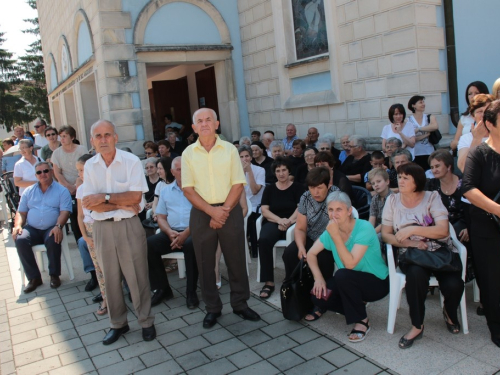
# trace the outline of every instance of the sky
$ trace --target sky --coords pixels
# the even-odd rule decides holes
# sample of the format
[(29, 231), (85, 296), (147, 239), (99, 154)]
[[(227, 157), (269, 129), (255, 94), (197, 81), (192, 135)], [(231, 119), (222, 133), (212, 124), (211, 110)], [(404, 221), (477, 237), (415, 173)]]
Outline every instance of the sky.
[(5, 33), (3, 37), (6, 40), (0, 47), (1, 48), (15, 54), (13, 58), (18, 58), (25, 55), (25, 50), (29, 48), (29, 44), (35, 41), (35, 36), (31, 34), (24, 34), (21, 30), (27, 29), (32, 27), (31, 23), (24, 22), (23, 19), (36, 18), (38, 13), (34, 10), (23, 0), (0, 0), (0, 31)]

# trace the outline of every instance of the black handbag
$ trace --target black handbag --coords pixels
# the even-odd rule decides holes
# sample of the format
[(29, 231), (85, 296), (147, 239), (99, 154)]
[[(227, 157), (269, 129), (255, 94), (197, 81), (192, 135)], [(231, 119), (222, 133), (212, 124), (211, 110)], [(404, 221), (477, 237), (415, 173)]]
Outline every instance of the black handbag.
[(459, 254), (452, 251), (445, 243), (441, 247), (434, 251), (421, 250), (415, 247), (408, 247), (406, 251), (399, 255), (399, 263), (410, 265), (417, 265), (432, 271), (449, 272), (456, 272), (462, 270), (462, 263)]
[(282, 312), (285, 319), (299, 321), (314, 307), (311, 298), (310, 291), (314, 285), (314, 278), (309, 268), (302, 258), (299, 263), (292, 273), (289, 278), (284, 280), (280, 291)]
[[(431, 132), (428, 138), (429, 143), (430, 143), (433, 145), (435, 145), (439, 143), (442, 138), (442, 134), (440, 133), (439, 129)], [(430, 115), (428, 115), (428, 122), (430, 125)]]

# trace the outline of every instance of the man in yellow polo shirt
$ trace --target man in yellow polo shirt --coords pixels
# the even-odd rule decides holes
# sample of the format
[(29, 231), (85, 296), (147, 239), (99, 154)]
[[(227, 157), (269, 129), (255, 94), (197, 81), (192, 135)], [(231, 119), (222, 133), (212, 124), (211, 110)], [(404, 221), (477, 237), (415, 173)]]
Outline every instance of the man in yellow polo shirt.
[(232, 144), (222, 140), (215, 134), (219, 124), (215, 110), (203, 108), (194, 112), (192, 129), (200, 136), (197, 141), (184, 150), (182, 161), (182, 176), (184, 196), (193, 204), (190, 219), (190, 225), (201, 285), (202, 297), (206, 305), (207, 314), (203, 322), (204, 328), (211, 328), (221, 315), (222, 304), (216, 284), (215, 265), (215, 256), (218, 243), (220, 244), (228, 270), (231, 294), (230, 301), (234, 313), (245, 319), (255, 321), (260, 320), (260, 316), (246, 305), (250, 295), (246, 266), (244, 221), (239, 199), (246, 181), (237, 150)]

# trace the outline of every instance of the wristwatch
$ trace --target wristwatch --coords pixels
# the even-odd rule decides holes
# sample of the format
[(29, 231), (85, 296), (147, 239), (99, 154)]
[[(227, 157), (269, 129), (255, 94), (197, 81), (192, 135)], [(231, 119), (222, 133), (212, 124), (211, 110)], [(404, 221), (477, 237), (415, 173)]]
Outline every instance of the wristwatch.
[(57, 227), (62, 230), (63, 226), (59, 224), (56, 224), (55, 227)]
[(105, 197), (105, 204), (108, 204), (110, 199), (110, 194), (106, 194)]

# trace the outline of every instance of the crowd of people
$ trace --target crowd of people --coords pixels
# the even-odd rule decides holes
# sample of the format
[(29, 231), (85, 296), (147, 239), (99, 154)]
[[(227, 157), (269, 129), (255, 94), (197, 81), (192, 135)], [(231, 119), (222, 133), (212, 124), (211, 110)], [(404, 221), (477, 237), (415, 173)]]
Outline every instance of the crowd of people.
[[(231, 306), (236, 315), (255, 322), (261, 317), (246, 304), (250, 294), (246, 265), (245, 240), (249, 243), (250, 255), (260, 262), (260, 298), (267, 299), (275, 292), (273, 248), (278, 241), (286, 238), (287, 231), (294, 230), (294, 239), (283, 251), (286, 280), (302, 258), (307, 262), (315, 281), (311, 294), (313, 307), (303, 319), (315, 322), (330, 310), (345, 316), (347, 325), (354, 325), (348, 339), (352, 342), (364, 341), (370, 329), (366, 303), (380, 300), (390, 292), (385, 243), (394, 246), (396, 259), (414, 248), (431, 252), (444, 247), (458, 253), (452, 243), (449, 224), (469, 251), (472, 268), (482, 295), (479, 315), (485, 315), (493, 342), (500, 347), (500, 254), (493, 250), (500, 236), (500, 179), (495, 179), (500, 173), (500, 102), (481, 81), (467, 86), (466, 98), (469, 106), (459, 122), (460, 137), (451, 144), (459, 149), (458, 168), (463, 171), (463, 178), (455, 173), (453, 155), (446, 149), (436, 149), (429, 136), (439, 128), (435, 117), (426, 113), (425, 96), (412, 96), (406, 107), (412, 114), (407, 118), (404, 104), (393, 104), (388, 111), (389, 124), (382, 129), (382, 150), (369, 153), (367, 139), (356, 135), (342, 136), (337, 150), (333, 134), (321, 135), (316, 127), (309, 128), (305, 139), (298, 138), (296, 125), (288, 124), (284, 140), (274, 140), (274, 131), (255, 132), (230, 144), (219, 136), (216, 112), (204, 107), (193, 114), (193, 134), (167, 124), (165, 140), (144, 142), (144, 160), (117, 148), (118, 137), (113, 123), (101, 120), (92, 125), (91, 136), (95, 157), (74, 142), (76, 131), (67, 125), (57, 130), (42, 124), (46, 144), (38, 140), (39, 149), (35, 151), (31, 139), (18, 138), (21, 155), (13, 167), (15, 184), (20, 188), (21, 202), (15, 220), (13, 236), (29, 282), (24, 291), (30, 293), (43, 283), (30, 246), (45, 242), (49, 258), (49, 272), (53, 289), (59, 286), (62, 227), (70, 217), (86, 271), (92, 275), (86, 289), (100, 288), (98, 315), (109, 314), (111, 329), (102, 341), (107, 346), (128, 331), (122, 284), (128, 289), (146, 341), (156, 337), (151, 307), (174, 297), (161, 256), (173, 252), (183, 252), (186, 265), (186, 306), (192, 310), (199, 305), (198, 281), (206, 310), (203, 327), (212, 328), (221, 314), (219, 259), (222, 252), (228, 270)], [(406, 349), (423, 336), (426, 298), (431, 274), (436, 277), (444, 299), (443, 315), (448, 332), (456, 334), (462, 330), (456, 313), (465, 288), (461, 271), (434, 271), (420, 264), (398, 263), (406, 278), (406, 291), (412, 327), (399, 341), (399, 348)], [(361, 189), (372, 197), (368, 220), (358, 219), (354, 190)], [(154, 222), (159, 231), (147, 237), (142, 222)], [(4, 140), (4, 145), (11, 146), (12, 140)]]

